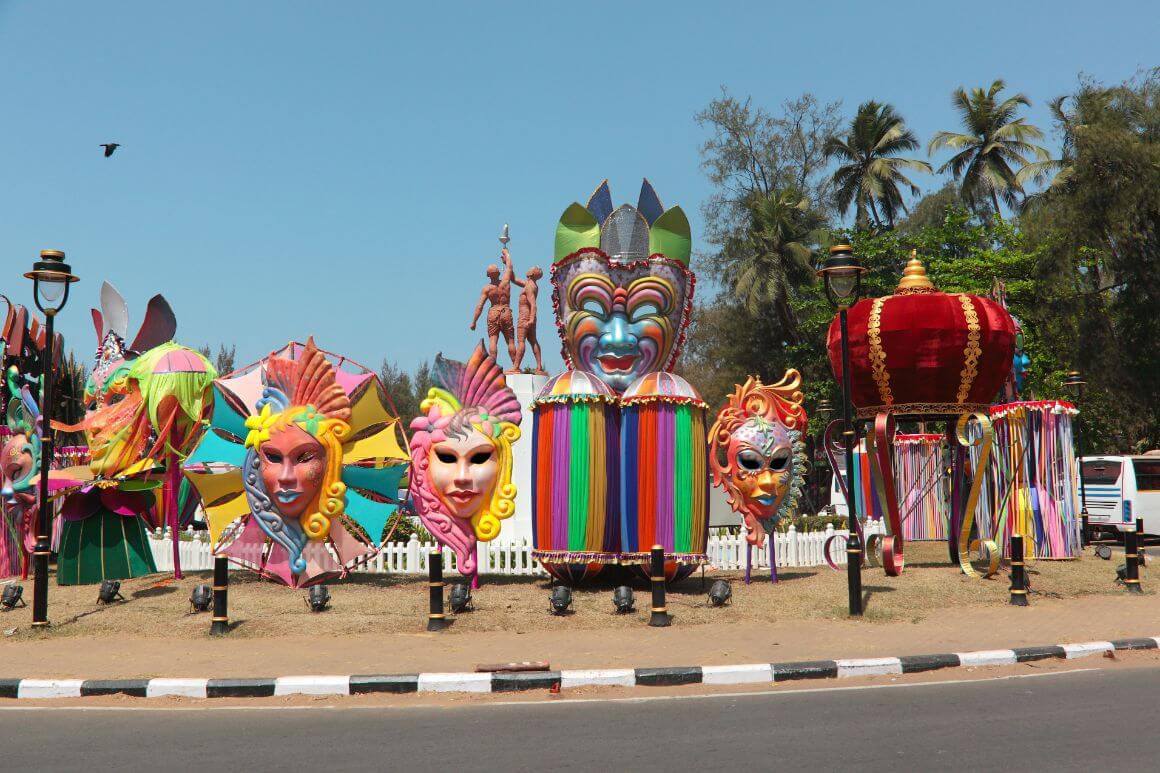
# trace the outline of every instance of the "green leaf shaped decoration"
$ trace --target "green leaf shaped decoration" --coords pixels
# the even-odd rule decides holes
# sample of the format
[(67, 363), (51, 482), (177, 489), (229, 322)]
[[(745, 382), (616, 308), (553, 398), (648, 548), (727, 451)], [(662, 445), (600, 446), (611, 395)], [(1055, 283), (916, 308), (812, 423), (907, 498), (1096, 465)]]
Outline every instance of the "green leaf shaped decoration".
[[(653, 224), (650, 231), (649, 248), (650, 254), (662, 253), (669, 258), (680, 262), (687, 266), (691, 255), (691, 230), (689, 222), (681, 207), (675, 206), (663, 213)], [(556, 244), (560, 244), (558, 235)]]
[(600, 228), (595, 218), (583, 205), (574, 202), (563, 213), (557, 226), (554, 255), (557, 261), (585, 247), (600, 247)]

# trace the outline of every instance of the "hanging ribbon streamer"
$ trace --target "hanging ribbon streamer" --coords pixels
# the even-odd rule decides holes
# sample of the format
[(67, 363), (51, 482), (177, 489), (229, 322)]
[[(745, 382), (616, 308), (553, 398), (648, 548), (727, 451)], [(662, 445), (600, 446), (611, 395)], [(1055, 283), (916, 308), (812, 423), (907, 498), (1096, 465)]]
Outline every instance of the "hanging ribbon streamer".
[[(837, 480), (841, 493), (847, 505), (848, 517), (848, 528), (857, 533), (862, 543), (866, 546), (862, 526), (855, 511), (854, 502), (848, 483), (842, 472), (845, 468), (844, 460), (839, 462), (838, 453), (846, 453), (842, 434), (845, 426), (843, 419), (837, 419), (830, 423), (825, 430), (823, 445), (834, 476)], [(833, 535), (826, 540), (823, 546), (823, 556), (829, 566), (836, 570), (840, 568), (831, 554), (839, 539), (844, 543), (847, 539), (841, 535)], [(863, 554), (866, 557), (871, 552), (868, 545)]]
[(904, 542), (896, 489), (894, 484), (893, 445), (896, 427), (893, 415), (881, 413), (876, 416), (873, 434), (869, 437), (867, 450), (875, 483), (875, 492), (881, 510), (886, 514), (890, 538), (883, 543), (883, 562), (887, 576), (899, 576), (904, 568)]
[[(992, 424), (987, 416), (981, 413), (971, 413), (960, 416), (955, 428), (956, 439), (963, 448), (979, 447), (979, 458), (974, 466), (971, 485), (958, 539), (958, 562), (963, 573), (971, 577), (979, 576), (970, 563), (970, 551), (986, 549), (988, 556), (988, 568), (983, 577), (988, 578), (997, 573), (999, 567), (1000, 551), (996, 542), (991, 539), (976, 539), (968, 545), (977, 507), (993, 444), (994, 432)], [(969, 423), (973, 417), (982, 431), (978, 436), (972, 437), (968, 431)]]

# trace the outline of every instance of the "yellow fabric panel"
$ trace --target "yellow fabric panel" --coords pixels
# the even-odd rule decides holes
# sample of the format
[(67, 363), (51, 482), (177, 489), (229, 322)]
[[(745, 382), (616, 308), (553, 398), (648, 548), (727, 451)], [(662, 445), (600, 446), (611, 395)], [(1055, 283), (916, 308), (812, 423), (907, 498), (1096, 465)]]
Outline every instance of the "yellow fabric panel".
[(386, 422), (391, 423), (396, 422), (397, 418), (391, 414), (379, 399), (375, 385), (371, 384), (357, 402), (351, 406), (351, 418), (350, 423), (352, 427), (359, 429)]
[[(242, 474), (240, 468), (226, 472), (216, 473), (195, 472), (187, 470), (185, 474), (201, 496), (211, 534), (211, 539), (215, 545), (220, 538), (222, 531), (237, 518), (249, 512), (249, 505), (243, 493)], [(208, 503), (222, 502), (212, 506)]]
[(390, 459), (406, 461), (410, 458), (406, 450), (400, 446), (396, 429), (398, 424), (398, 420), (392, 420), (383, 430), (367, 438), (355, 442), (345, 447), (343, 458), (343, 464), (350, 464), (372, 459)]

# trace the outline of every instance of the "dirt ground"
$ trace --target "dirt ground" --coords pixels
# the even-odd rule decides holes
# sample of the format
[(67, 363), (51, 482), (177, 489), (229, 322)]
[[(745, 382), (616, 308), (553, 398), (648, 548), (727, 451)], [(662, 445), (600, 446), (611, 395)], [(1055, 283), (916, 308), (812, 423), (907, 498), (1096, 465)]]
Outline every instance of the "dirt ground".
[(763, 572), (747, 587), (738, 573), (706, 573), (706, 583), (720, 576), (732, 581), (733, 603), (720, 609), (709, 606), (698, 575), (670, 588), (667, 604), (675, 622), (671, 629), (648, 629), (648, 589), (637, 586), (635, 614), (615, 615), (607, 585), (576, 590), (573, 613), (560, 618), (547, 613), (549, 583), (533, 578), (487, 578), (474, 595), (475, 611), (457, 616), (448, 631), (426, 634), (427, 588), (424, 578), (358, 575), (332, 586), (332, 609), (312, 614), (304, 593), (261, 581), (244, 572), (232, 572), (230, 590), (231, 635), (219, 641), (208, 636), (209, 614), (189, 614), (189, 591), (210, 579), (206, 573), (192, 573), (180, 582), (161, 575), (123, 582), (124, 603), (96, 605), (97, 587), (50, 587), (50, 628), (43, 633), (30, 629), (31, 608), (0, 612), (0, 677), (260, 676), (470, 670), (484, 661), (548, 660), (554, 668), (576, 668), (758, 662), (954, 651), (1160, 634), (1160, 599), (1144, 576), (1145, 596), (1129, 597), (1114, 581), (1116, 563), (1088, 555), (1076, 561), (1041, 561), (1031, 564), (1031, 608), (1009, 607), (1006, 573), (987, 580), (968, 578), (947, 563), (944, 544), (911, 544), (907, 548), (908, 567), (900, 578), (887, 578), (881, 568), (865, 568), (863, 578), (867, 607), (864, 620), (850, 620), (846, 613), (846, 574), (825, 568), (785, 571), (774, 586)]

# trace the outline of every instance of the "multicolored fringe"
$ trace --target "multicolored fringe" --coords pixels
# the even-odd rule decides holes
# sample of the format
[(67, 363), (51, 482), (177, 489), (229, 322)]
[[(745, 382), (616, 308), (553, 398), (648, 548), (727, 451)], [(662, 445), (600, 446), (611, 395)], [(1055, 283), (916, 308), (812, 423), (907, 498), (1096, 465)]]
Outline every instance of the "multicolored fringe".
[[(622, 407), (621, 460), (621, 505), (623, 516), (621, 523), (621, 545), (626, 554), (646, 555), (655, 543), (664, 546), (667, 561), (699, 565), (706, 550), (708, 531), (708, 495), (706, 423), (705, 409), (693, 402), (677, 403), (664, 398), (657, 400), (638, 400)], [(622, 563), (634, 562), (633, 558), (622, 556)]]
[(950, 511), (942, 481), (942, 458), (946, 439), (940, 434), (900, 434), (895, 436), (895, 451), (894, 455), (896, 482), (904, 541), (944, 541), (948, 538), (946, 514)]
[(1028, 556), (1047, 559), (1068, 559), (1081, 554), (1071, 416), (1078, 413), (1072, 404), (1060, 401), (1034, 401), (993, 406), (990, 411), (995, 433), (995, 450), (991, 455), (985, 491), (975, 517), (985, 537), (994, 539), (997, 534), (1007, 555), (1010, 535), (1023, 534)]
[(551, 571), (549, 564), (561, 560), (600, 564), (613, 563), (620, 548), (620, 512), (618, 451), (619, 447), (619, 418), (615, 405), (601, 400), (546, 400), (536, 404), (533, 410), (533, 535), (534, 555)]

